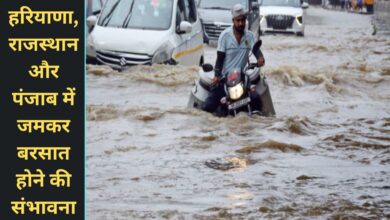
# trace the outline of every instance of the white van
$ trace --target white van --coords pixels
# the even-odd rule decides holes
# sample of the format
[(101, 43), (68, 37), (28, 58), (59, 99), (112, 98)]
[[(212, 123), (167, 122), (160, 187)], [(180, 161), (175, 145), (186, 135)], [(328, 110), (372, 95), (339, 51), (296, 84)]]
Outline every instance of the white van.
[(196, 6), (194, 0), (107, 0), (98, 19), (94, 15), (87, 19), (88, 26), (96, 24), (90, 35), (88, 40), (95, 49), (97, 61), (117, 69), (123, 69), (131, 65), (160, 63), (188, 65), (198, 65), (203, 63), (203, 40), (201, 23), (197, 15)]

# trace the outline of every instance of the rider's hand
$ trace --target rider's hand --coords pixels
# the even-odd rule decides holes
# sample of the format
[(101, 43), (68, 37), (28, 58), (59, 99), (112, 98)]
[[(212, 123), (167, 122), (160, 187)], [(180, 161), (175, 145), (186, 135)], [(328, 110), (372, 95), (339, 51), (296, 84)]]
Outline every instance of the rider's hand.
[(221, 77), (217, 76), (216, 75), (213, 79), (212, 85), (214, 86), (219, 84)]
[(258, 65), (261, 66), (259, 67), (264, 66), (265, 62), (265, 61), (264, 57), (259, 57), (258, 60)]

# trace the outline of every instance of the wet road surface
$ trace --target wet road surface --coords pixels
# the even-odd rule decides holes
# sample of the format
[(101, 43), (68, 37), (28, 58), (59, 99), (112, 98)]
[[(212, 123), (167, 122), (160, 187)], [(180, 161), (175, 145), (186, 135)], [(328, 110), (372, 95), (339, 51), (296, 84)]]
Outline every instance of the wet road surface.
[[(390, 40), (389, 36), (373, 35), (370, 16), (325, 10), (318, 8), (308, 8), (305, 38), (289, 35), (266, 35), (262, 37), (266, 66), (261, 70), (267, 77), (277, 116), (270, 118), (241, 115), (235, 118), (218, 118), (206, 113), (186, 108), (192, 84), (197, 77), (198, 67), (165, 66), (161, 65), (133, 67), (124, 72), (117, 72), (103, 66), (87, 66), (87, 94), (86, 201), (87, 219), (318, 219), (390, 219)], [(205, 51), (206, 62), (215, 63), (216, 48), (207, 47)], [(208, 160), (214, 162), (214, 169), (206, 165)]]

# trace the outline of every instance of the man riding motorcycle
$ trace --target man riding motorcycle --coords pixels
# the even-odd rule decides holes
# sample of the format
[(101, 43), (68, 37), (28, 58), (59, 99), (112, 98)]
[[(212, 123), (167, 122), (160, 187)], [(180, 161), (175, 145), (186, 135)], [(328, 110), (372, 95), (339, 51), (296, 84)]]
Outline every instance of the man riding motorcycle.
[[(224, 30), (219, 37), (217, 51), (217, 58), (214, 71), (215, 75), (213, 79), (213, 87), (202, 108), (206, 111), (212, 113), (218, 108), (220, 101), (226, 94), (223, 86), (220, 82), (221, 78), (225, 78), (231, 71), (237, 71), (238, 67), (241, 71), (247, 63), (249, 54), (255, 43), (255, 36), (250, 30), (245, 30), (247, 13), (244, 7), (240, 4), (233, 5), (232, 16), (233, 26)], [(261, 103), (259, 94), (257, 94), (255, 87), (251, 87), (251, 92), (250, 96), (251, 100), (251, 108), (260, 111), (261, 109)], [(265, 62), (262, 52), (260, 51), (255, 55), (259, 66), (263, 66)]]

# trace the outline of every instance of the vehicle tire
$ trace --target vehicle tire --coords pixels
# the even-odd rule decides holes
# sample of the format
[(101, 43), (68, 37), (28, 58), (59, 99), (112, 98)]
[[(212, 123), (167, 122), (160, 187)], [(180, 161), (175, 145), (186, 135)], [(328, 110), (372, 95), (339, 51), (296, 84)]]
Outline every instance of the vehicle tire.
[(297, 36), (304, 37), (304, 32), (299, 32), (298, 31)]

